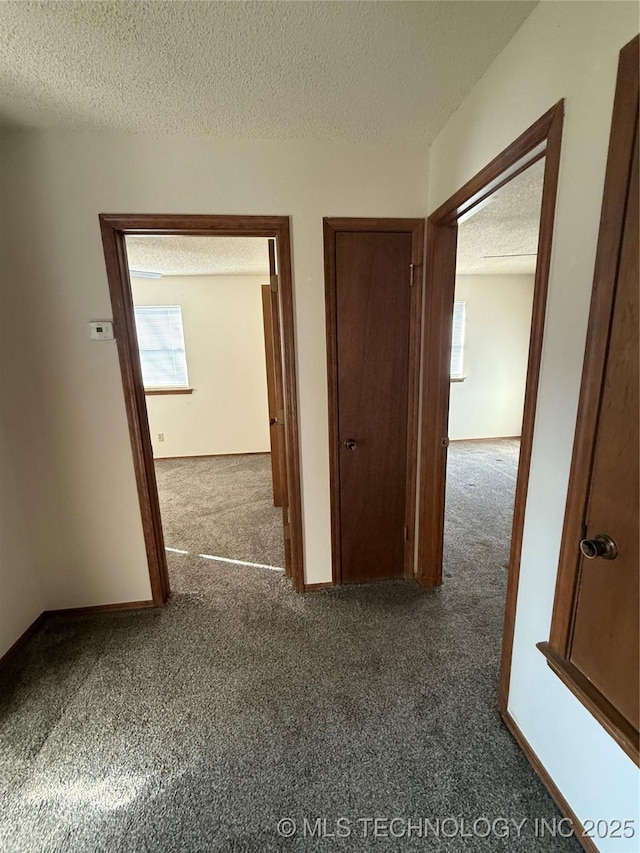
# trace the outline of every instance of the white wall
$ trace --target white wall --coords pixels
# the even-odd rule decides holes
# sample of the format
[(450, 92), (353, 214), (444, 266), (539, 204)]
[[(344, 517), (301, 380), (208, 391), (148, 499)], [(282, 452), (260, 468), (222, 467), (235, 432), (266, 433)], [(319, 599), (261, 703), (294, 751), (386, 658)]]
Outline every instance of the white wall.
[(71, 607), (150, 598), (149, 582), (116, 346), (88, 340), (86, 321), (112, 316), (98, 222), (99, 212), (140, 212), (291, 215), (299, 401), (305, 565), (307, 583), (331, 580), (328, 441), (322, 224), (322, 216), (423, 216), (426, 208), (427, 153), (422, 145), (372, 145), (341, 143), (239, 141), (51, 131), (6, 133), (2, 149), (4, 184), (1, 238), (6, 250), (5, 275), (9, 277), (8, 296), (3, 306), (1, 342), (11, 364), (5, 390), (13, 405), (6, 413), (17, 465), (28, 491), (35, 559), (47, 607)]
[[(153, 395), (145, 397), (155, 458), (240, 453), (268, 452), (270, 448), (264, 336), (262, 312), (261, 285), (268, 283), (268, 276), (165, 276), (159, 280), (131, 278), (135, 305), (181, 305), (189, 381), (193, 395)], [(163, 434), (164, 441), (158, 441), (158, 434)]]
[(636, 818), (636, 837), (625, 841), (618, 839), (597, 840), (598, 849), (612, 853), (638, 850), (637, 819), (638, 775), (635, 766), (598, 723), (552, 673), (534, 644), (549, 637), (549, 631), (579, 391), (619, 49), (638, 32), (638, 4), (609, 2), (571, 3), (541, 2), (434, 141), (430, 157), (430, 209), (436, 208), (562, 96), (567, 100), (547, 315), (519, 587), (509, 711), (580, 820)]
[(450, 440), (519, 436), (521, 431), (533, 294), (534, 277), (530, 275), (461, 275), (456, 278), (455, 300), (466, 301), (466, 322), (464, 356), (464, 381), (451, 383), (449, 421), (449, 436)]
[(4, 425), (0, 420), (0, 657), (4, 654), (40, 614), (44, 610), (41, 592), (35, 571), (31, 543), (31, 527), (27, 520), (26, 509), (20, 481), (14, 468), (12, 448), (8, 444)]

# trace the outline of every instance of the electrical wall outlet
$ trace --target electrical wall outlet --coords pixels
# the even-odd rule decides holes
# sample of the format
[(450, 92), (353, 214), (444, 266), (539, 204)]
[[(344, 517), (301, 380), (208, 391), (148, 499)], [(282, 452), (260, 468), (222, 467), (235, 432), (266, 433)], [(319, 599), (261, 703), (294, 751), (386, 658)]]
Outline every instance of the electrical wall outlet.
[(160, 442), (164, 442), (165, 438), (164, 437), (164, 433), (158, 433), (158, 441)]

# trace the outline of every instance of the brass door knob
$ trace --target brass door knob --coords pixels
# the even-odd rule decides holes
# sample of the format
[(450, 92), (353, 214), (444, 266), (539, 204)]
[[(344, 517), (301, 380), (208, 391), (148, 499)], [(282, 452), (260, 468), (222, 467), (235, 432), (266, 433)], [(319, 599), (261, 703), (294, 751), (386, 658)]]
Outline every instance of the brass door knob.
[(583, 539), (580, 543), (580, 549), (584, 557), (588, 559), (595, 559), (598, 557), (609, 560), (615, 559), (618, 554), (618, 550), (617, 543), (609, 536), (605, 534), (599, 534), (592, 539)]

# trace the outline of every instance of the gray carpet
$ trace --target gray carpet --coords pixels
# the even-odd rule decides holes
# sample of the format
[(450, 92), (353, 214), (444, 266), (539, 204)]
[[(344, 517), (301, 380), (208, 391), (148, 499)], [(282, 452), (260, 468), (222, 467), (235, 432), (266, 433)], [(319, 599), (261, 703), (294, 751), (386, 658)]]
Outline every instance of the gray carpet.
[[(504, 587), (503, 554), (481, 562), (469, 557), (470, 542), (457, 557), (449, 548), (447, 585), (433, 593), (401, 581), (297, 596), (282, 574), (171, 554), (171, 575), (176, 591), (165, 610), (50, 621), (0, 675), (0, 798), (0, 849), (13, 853), (113, 851), (272, 853), (279, 851), (379, 851), (579, 851), (575, 839), (535, 838), (534, 818), (559, 816), (554, 805), (499, 718), (495, 697)], [(199, 517), (172, 519), (168, 488), (163, 499), (166, 531), (179, 538), (175, 547), (225, 544), (194, 532)], [(304, 819), (327, 818), (326, 834), (339, 816), (348, 819), (349, 838), (304, 837)], [(523, 825), (519, 839), (512, 823), (509, 837), (485, 836), (486, 823), (472, 824), (481, 816), (492, 820), (511, 819)], [(259, 556), (252, 543), (267, 535), (241, 529), (245, 522), (237, 504), (238, 554)], [(479, 455), (471, 453), (462, 465), (468, 478), (483, 477)], [(282, 817), (296, 820), (298, 832), (292, 839), (279, 837), (276, 827)], [(390, 834), (382, 823), (377, 838), (366, 818), (400, 818)], [(193, 470), (184, 482), (193, 495), (199, 479)], [(247, 480), (257, 483), (254, 458)], [(171, 489), (181, 477), (173, 471)]]
[[(451, 576), (463, 571), (463, 567), (473, 572), (473, 566), (480, 564), (486, 569), (502, 567), (507, 570), (520, 443), (519, 439), (497, 439), (490, 441), (458, 441), (450, 444), (448, 456), (445, 523), (444, 574)], [(504, 594), (503, 579), (498, 571), (494, 581), (496, 593)]]
[[(253, 455), (171, 460), (156, 460), (156, 471), (166, 547), (188, 551), (190, 555), (206, 554), (284, 568), (284, 554), (282, 534), (282, 510), (273, 506), (270, 454)], [(176, 592), (194, 588), (193, 563), (169, 552), (172, 590)], [(208, 573), (212, 566), (204, 564), (200, 567)]]

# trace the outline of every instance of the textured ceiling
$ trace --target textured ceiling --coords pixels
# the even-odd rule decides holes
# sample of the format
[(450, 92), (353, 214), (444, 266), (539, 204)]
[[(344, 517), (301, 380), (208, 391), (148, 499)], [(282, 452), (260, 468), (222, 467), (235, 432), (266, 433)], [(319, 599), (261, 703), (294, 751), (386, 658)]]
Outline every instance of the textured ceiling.
[(127, 253), (130, 269), (151, 272), (159, 272), (166, 275), (263, 275), (268, 282), (269, 269), (267, 239), (252, 237), (209, 237), (168, 235), (164, 236), (130, 236), (126, 238)]
[[(533, 274), (535, 270), (544, 166), (544, 157), (493, 194), (491, 202), (459, 226), (458, 239), (457, 270), (458, 274)], [(491, 258), (491, 255), (523, 255), (518, 257)]]
[(215, 2), (0, 2), (0, 121), (7, 126), (108, 129), (138, 132), (275, 139), (292, 138), (430, 142), (535, 6), (526, 0), (440, 2)]

